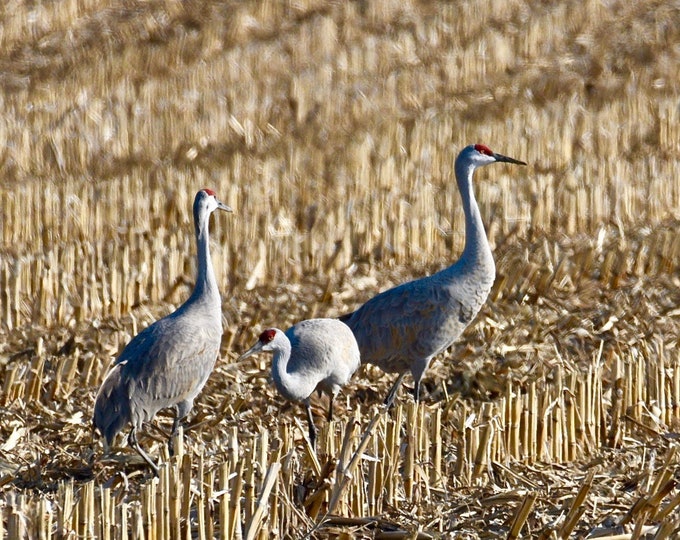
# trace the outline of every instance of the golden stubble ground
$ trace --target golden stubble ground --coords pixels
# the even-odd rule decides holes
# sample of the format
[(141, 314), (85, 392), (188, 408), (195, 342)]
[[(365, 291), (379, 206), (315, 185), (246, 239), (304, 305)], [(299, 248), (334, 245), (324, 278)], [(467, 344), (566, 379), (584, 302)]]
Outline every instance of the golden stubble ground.
[[(129, 536), (161, 537), (169, 535), (299, 537), (332, 505), (336, 521), (315, 535), (441, 534), (468, 537), (584, 536), (590, 533), (669, 536), (678, 525), (676, 433), (680, 422), (679, 324), (680, 272), (680, 8), (669, 2), (288, 2), (9, 2), (0, 9), (0, 194), (0, 485), (3, 534), (122, 536), (115, 523), (129, 523)], [(389, 286), (438, 270), (455, 259), (463, 244), (463, 220), (451, 164), (460, 148), (475, 141), (529, 163), (527, 168), (496, 165), (477, 172), (475, 188), (499, 273), (488, 303), (457, 345), (437, 359), (425, 379), (425, 405), (416, 410), (404, 393), (401, 408), (369, 425), (392, 380), (376, 369), (362, 368), (345, 391), (331, 430), (324, 426), (318, 461), (302, 441), (301, 408), (281, 401), (268, 380), (268, 357), (232, 365), (264, 326), (286, 327), (303, 318), (340, 315)], [(198, 402), (183, 456), (168, 463), (169, 476), (157, 486), (124, 448), (114, 460), (101, 460), (102, 445), (91, 441), (90, 420), (94, 394), (115, 354), (137, 331), (178, 306), (191, 290), (196, 265), (190, 202), (201, 187), (211, 187), (236, 213), (212, 217), (212, 255), (224, 303), (225, 334), (221, 360)], [(167, 496), (170, 526), (157, 530), (148, 503)], [(150, 427), (144, 445), (166, 460), (163, 433)], [(350, 459), (365, 434), (366, 448)], [(167, 432), (168, 416), (157, 422)]]

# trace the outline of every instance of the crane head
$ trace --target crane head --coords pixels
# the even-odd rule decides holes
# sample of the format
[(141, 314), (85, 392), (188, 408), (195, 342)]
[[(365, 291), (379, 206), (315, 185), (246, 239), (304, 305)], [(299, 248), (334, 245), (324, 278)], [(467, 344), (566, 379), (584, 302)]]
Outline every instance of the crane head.
[(238, 361), (242, 360), (253, 354), (260, 352), (269, 352), (275, 350), (275, 344), (274, 342), (278, 334), (283, 334), (282, 331), (275, 328), (271, 328), (263, 331), (260, 335), (257, 342), (249, 349), (240, 356), (237, 360)]
[(194, 205), (205, 205), (205, 209), (210, 213), (218, 209), (230, 212), (234, 211), (230, 207), (218, 200), (217, 195), (212, 189), (204, 188), (197, 193)]
[(475, 144), (467, 147), (459, 154), (459, 159), (465, 157), (476, 166), (484, 165), (496, 162), (504, 162), (522, 165), (526, 165), (526, 163), (522, 161), (493, 152), (489, 147), (482, 144)]

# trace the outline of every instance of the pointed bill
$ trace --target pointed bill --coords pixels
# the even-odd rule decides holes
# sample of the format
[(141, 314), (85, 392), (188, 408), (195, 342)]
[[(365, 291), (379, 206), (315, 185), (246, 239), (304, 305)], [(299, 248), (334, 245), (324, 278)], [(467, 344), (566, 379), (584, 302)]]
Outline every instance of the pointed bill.
[(242, 354), (237, 358), (237, 361), (240, 361), (256, 353), (261, 351), (263, 345), (261, 341), (257, 341), (253, 346)]
[(225, 204), (218, 200), (217, 201), (218, 209), (220, 209), (229, 212), (233, 212), (233, 209)]
[(499, 162), (504, 162), (516, 164), (521, 165), (527, 165), (527, 163), (519, 160), (496, 153), (493, 153), (493, 157)]

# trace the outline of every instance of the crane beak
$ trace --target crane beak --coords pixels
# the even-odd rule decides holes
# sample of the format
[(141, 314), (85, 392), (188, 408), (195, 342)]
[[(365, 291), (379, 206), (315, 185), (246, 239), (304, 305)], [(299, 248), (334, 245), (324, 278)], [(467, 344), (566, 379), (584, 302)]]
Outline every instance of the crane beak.
[(237, 361), (240, 361), (252, 355), (261, 351), (262, 349), (262, 343), (258, 340), (253, 346), (238, 357)]
[(504, 162), (516, 164), (521, 165), (527, 165), (527, 163), (516, 159), (499, 154), (495, 153), (493, 153), (493, 157), (499, 162)]
[(233, 212), (232, 208), (230, 207), (218, 200), (217, 203), (217, 208), (228, 212)]

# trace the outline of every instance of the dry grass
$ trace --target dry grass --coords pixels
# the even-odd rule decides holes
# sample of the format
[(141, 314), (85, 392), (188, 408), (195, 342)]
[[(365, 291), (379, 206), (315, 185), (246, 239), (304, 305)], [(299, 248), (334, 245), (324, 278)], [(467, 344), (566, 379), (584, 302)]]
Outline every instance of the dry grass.
[[(60, 2), (11, 2), (0, 9), (0, 185), (2, 213), (0, 232), (0, 537), (198, 537), (297, 538), (332, 511), (315, 537), (557, 537), (624, 534), (626, 538), (669, 538), (678, 527), (677, 432), (680, 425), (680, 357), (676, 350), (680, 325), (680, 181), (680, 8), (669, 2), (445, 2), (105, 2), (68, 0)], [(299, 407), (282, 403), (268, 382), (266, 359), (230, 365), (263, 325), (285, 326), (311, 316), (337, 316), (392, 284), (439, 269), (455, 258), (462, 245), (463, 222), (451, 164), (457, 150), (472, 141), (531, 163), (525, 171), (498, 166), (478, 172), (476, 192), (497, 260), (498, 276), (488, 304), (460, 343), (436, 362), (425, 381), (426, 404), (417, 409), (406, 400), (388, 418), (376, 409), (392, 380), (366, 367), (352, 381), (337, 422), (323, 430), (318, 457), (303, 442)], [(158, 484), (125, 448), (107, 460), (89, 433), (93, 396), (111, 360), (133, 334), (184, 300), (193, 280), (195, 252), (189, 210), (197, 188), (213, 187), (236, 214), (213, 222), (213, 258), (223, 296), (226, 329), (221, 361), (198, 402), (182, 456), (169, 460), (163, 443), (169, 418), (161, 418), (143, 443), (168, 463)]]

